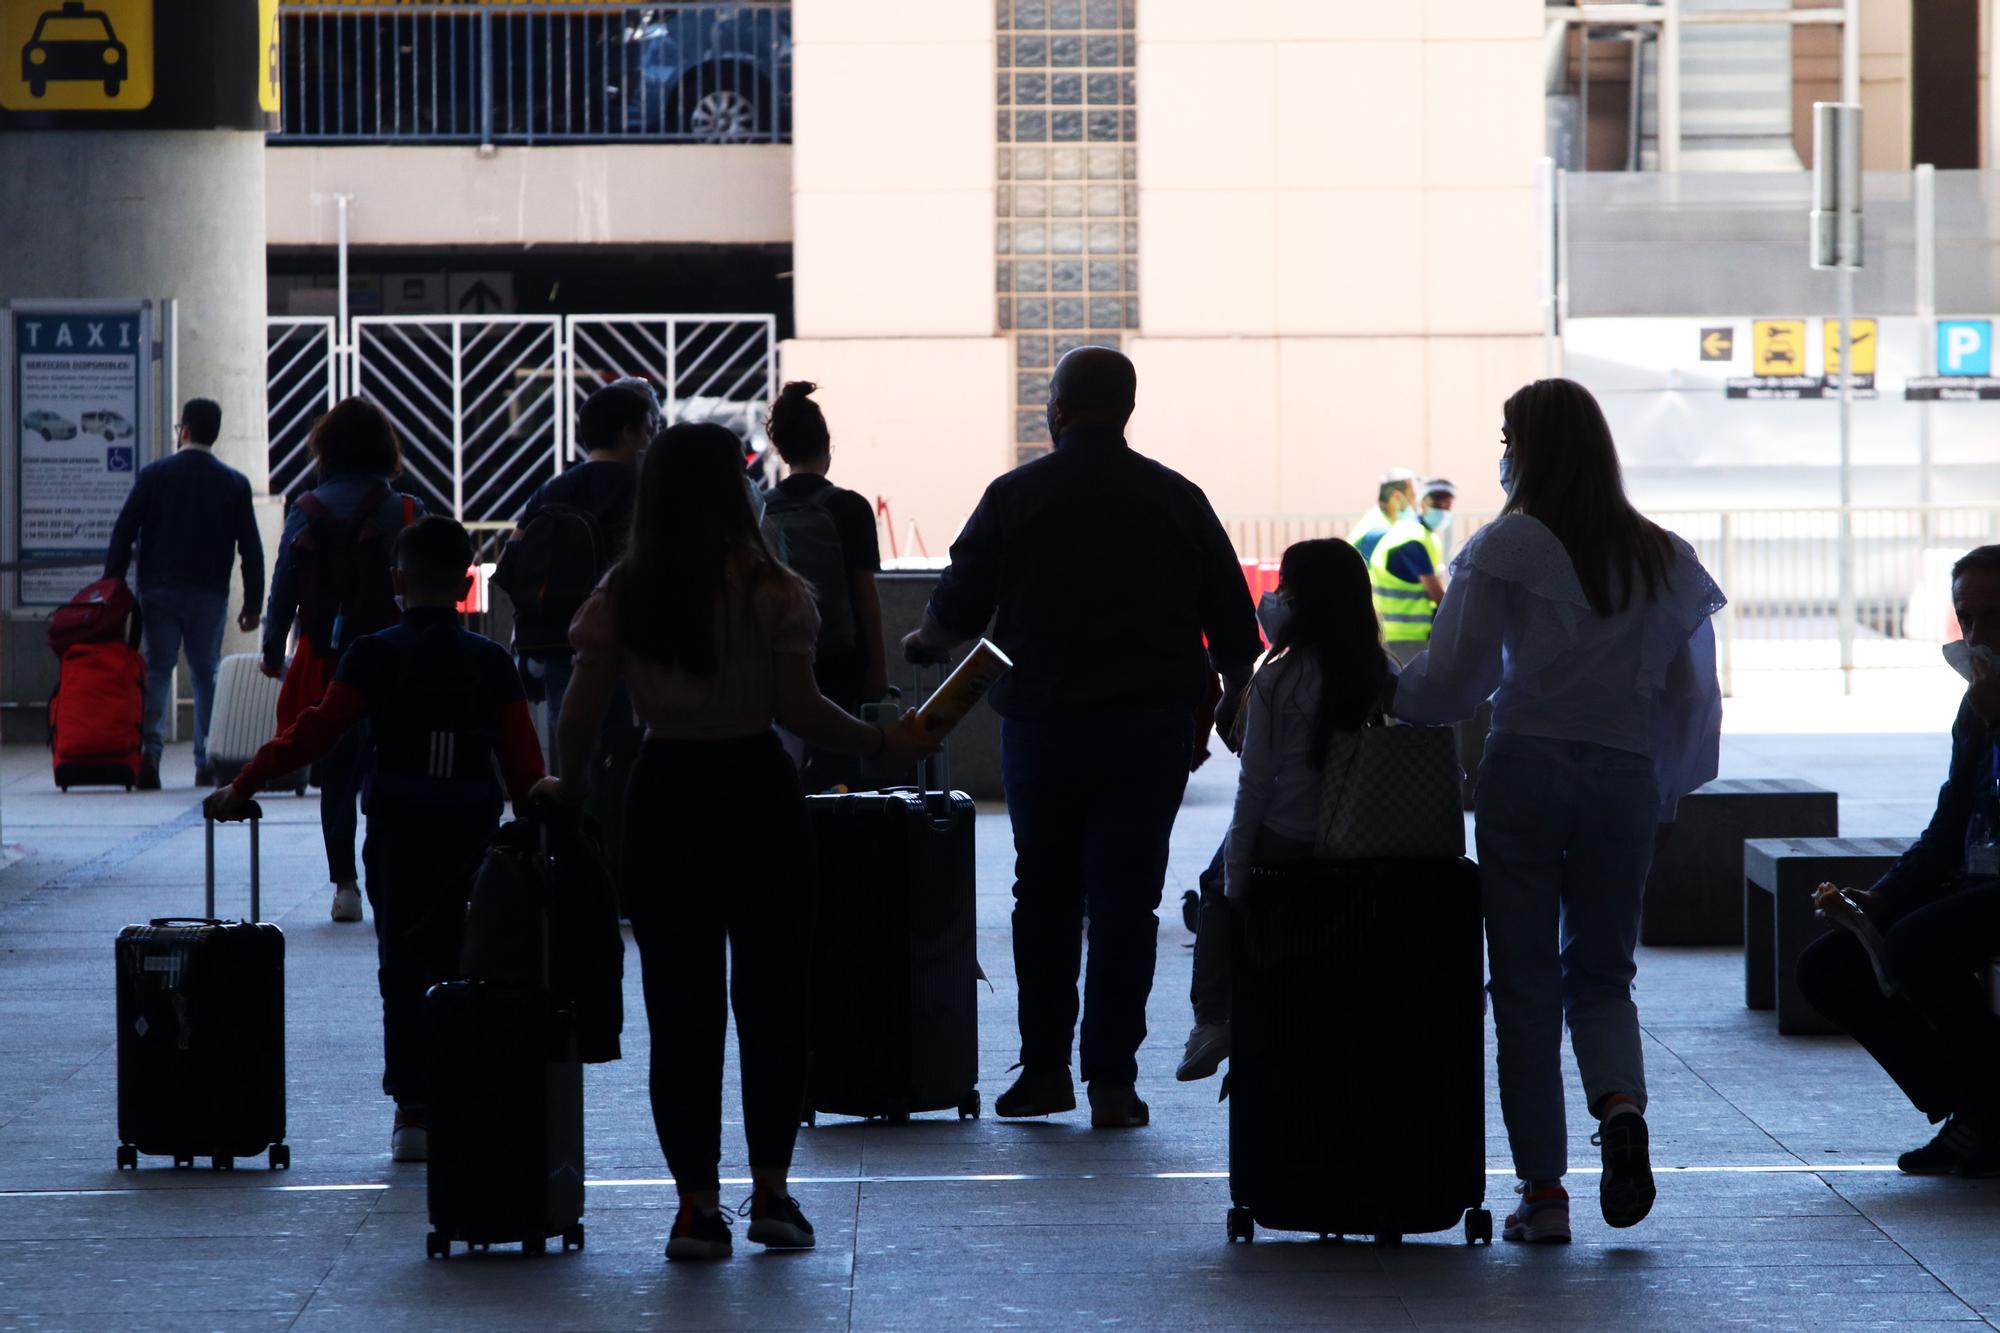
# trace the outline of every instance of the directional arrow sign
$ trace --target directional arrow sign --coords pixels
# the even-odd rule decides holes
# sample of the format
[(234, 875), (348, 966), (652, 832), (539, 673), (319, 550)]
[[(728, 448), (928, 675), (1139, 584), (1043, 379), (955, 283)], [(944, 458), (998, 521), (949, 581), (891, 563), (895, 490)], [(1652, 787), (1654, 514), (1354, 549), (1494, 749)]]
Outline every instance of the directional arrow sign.
[(450, 309), (457, 314), (483, 314), (511, 312), (515, 307), (513, 275), (505, 272), (452, 273), (448, 282)]
[(1704, 362), (1727, 362), (1733, 360), (1733, 327), (1703, 327), (1700, 336), (1700, 359)]

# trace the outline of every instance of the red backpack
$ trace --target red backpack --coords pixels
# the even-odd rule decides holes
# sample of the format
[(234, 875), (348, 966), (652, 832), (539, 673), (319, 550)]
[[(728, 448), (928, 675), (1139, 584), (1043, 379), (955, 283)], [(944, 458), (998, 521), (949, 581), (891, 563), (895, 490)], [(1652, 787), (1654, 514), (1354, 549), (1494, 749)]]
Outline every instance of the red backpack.
[[(311, 493), (296, 502), (309, 521), (292, 546), (299, 588), (298, 631), (330, 665), (355, 639), (395, 625), (401, 617), (395, 603), (392, 570), (395, 533), (385, 529), (378, 519), (395, 494), (386, 484), (377, 484), (349, 517), (338, 517)], [(415, 501), (408, 494), (402, 497), (404, 527), (413, 522)]]
[(124, 641), (136, 649), (140, 639), (140, 622), (137, 599), (123, 578), (105, 578), (91, 583), (74, 596), (69, 603), (53, 612), (46, 636), (51, 650), (60, 656), (69, 648), (83, 643)]

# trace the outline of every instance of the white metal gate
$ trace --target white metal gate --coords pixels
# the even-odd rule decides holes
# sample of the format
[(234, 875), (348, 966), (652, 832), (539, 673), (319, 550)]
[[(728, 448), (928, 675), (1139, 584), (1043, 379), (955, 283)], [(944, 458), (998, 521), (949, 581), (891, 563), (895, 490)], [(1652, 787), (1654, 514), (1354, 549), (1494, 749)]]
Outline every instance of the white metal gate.
[(764, 417), (777, 389), (776, 322), (773, 316), (678, 314), (634, 314), (567, 317), (568, 392), (565, 408), (572, 454), (578, 449), (573, 428), (580, 405), (597, 389), (620, 376), (640, 376), (659, 386), (668, 424), (691, 419), (717, 420), (737, 431), (751, 450), (761, 451), (765, 442)]
[(327, 317), (271, 318), (267, 324), (267, 411), (269, 490), (272, 495), (291, 495), (312, 473), (307, 439), (316, 420), (337, 401), (342, 387), (334, 318)]

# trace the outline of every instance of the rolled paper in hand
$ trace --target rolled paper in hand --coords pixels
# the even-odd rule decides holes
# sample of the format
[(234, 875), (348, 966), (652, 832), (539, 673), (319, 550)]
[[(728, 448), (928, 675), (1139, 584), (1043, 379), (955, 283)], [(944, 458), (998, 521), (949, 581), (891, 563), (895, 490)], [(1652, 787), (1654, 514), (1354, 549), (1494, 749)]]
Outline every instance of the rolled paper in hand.
[(1013, 665), (1010, 659), (989, 640), (982, 638), (939, 687), (917, 710), (926, 735), (938, 740), (950, 732), (981, 700), (994, 683)]

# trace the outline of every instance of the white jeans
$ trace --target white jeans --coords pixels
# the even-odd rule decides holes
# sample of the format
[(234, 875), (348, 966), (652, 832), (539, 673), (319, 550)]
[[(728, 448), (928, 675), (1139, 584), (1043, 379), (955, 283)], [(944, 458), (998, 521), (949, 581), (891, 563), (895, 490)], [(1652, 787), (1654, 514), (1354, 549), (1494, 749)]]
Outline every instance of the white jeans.
[(1579, 742), (1498, 733), (1489, 739), (1477, 793), (1477, 837), (1497, 1034), (1501, 1101), (1517, 1176), (1525, 1180), (1559, 1179), (1567, 1171), (1567, 1138), (1560, 1057), (1561, 1031), (1566, 1018), (1590, 1108), (1616, 1092), (1646, 1103), (1638, 1012), (1631, 996), (1642, 896), (1651, 861), (1659, 801), (1653, 763), (1647, 756)]

